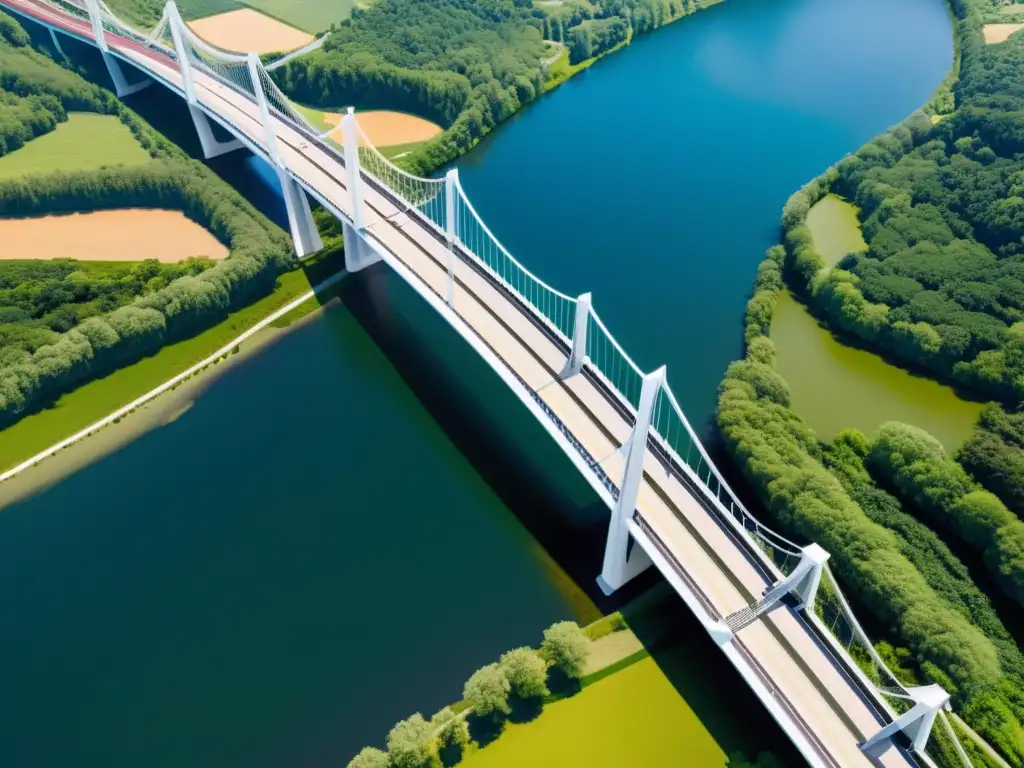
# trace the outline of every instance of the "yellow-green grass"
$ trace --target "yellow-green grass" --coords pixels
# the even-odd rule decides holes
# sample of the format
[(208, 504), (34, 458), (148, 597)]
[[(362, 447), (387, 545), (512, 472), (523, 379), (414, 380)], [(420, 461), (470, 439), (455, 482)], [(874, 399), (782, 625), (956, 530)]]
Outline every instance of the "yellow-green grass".
[(727, 766), (727, 755), (653, 659), (647, 657), (583, 689), (577, 695), (548, 704), (538, 718), (523, 724), (510, 724), (496, 740), (482, 748), (470, 747), (461, 765), (467, 768), (499, 768), (585, 766), (592, 768), (631, 766), (661, 766), (688, 765), (713, 768)]
[(106, 165), (124, 164), (128, 165), (141, 164), (150, 160), (150, 156), (141, 146), (128, 128), (116, 116), (85, 113), (69, 113), (68, 121), (58, 125), (54, 131), (31, 140), (22, 147), (0, 159), (0, 178), (18, 177), (27, 174), (54, 171), (83, 171), (94, 170)]
[[(272, 294), (232, 314), (223, 322), (192, 338), (164, 347), (154, 355), (97, 380), (92, 381), (61, 397), (52, 407), (24, 418), (0, 432), (0, 471), (9, 469), (106, 416), (207, 357), (262, 319), (310, 289), (310, 279), (301, 269), (280, 275), (278, 287)], [(309, 301), (309, 305), (316, 306), (317, 301)]]
[(822, 258), (826, 267), (833, 267), (848, 254), (866, 251), (868, 246), (863, 238), (858, 218), (857, 208), (838, 196), (830, 194), (811, 207), (807, 217), (807, 225), (811, 232), (815, 248)]
[(322, 0), (246, 0), (242, 5), (250, 7), (305, 31), (316, 35), (327, 31), (333, 23), (339, 23), (350, 16), (354, 7), (368, 7), (370, 2), (355, 2), (355, 0), (337, 0), (333, 2), (322, 2)]
[(599, 56), (590, 58), (576, 64), (569, 64), (569, 52), (566, 47), (561, 56), (553, 62), (549, 69), (548, 78), (542, 89), (543, 93), (553, 89), (581, 71), (589, 67), (605, 55), (612, 54), (629, 43), (625, 41)]

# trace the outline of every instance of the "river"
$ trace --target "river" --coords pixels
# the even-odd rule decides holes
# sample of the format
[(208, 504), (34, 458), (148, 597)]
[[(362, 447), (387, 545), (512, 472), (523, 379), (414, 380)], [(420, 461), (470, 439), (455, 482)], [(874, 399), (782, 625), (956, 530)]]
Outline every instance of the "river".
[[(554, 619), (592, 617), (606, 511), (569, 463), (485, 365), (407, 288), (380, 268), (347, 280), (342, 306), (290, 333), (224, 374), (179, 417), (33, 496), (7, 506), (0, 517), (0, 637), (0, 764), (28, 768), (76, 766), (263, 768), (340, 765), (364, 743), (380, 743), (394, 720), (459, 698), (464, 677), (511, 646), (535, 642)], [(756, 262), (776, 237), (778, 213), (789, 191), (925, 100), (950, 64), (950, 30), (942, 0), (732, 0), (635, 42), (533, 105), (458, 164), (469, 196), (496, 234), (537, 273), (566, 291), (592, 290), (603, 319), (644, 368), (667, 362), (676, 392), (695, 423), (707, 422), (723, 367), (740, 352), (740, 322)], [(720, 693), (733, 674), (708, 641), (694, 651), (694, 673), (676, 685), (723, 748), (753, 750), (779, 741), (764, 712), (744, 690)], [(741, 734), (729, 714), (746, 709)]]

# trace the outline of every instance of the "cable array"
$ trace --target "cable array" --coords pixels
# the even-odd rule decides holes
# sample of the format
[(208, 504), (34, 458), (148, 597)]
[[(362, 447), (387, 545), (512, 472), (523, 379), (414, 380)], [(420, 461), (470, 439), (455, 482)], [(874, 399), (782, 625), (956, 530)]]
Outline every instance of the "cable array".
[(446, 232), (447, 221), (446, 183), (444, 179), (430, 179), (412, 175), (393, 164), (376, 149), (356, 120), (359, 164), (362, 171), (376, 179), (387, 187), (405, 206), (403, 213), (415, 208), (441, 232)]
[(459, 181), (455, 186), (458, 193), (454, 202), (457, 238), (460, 244), (477, 258), (483, 266), (511, 292), (535, 310), (541, 320), (563, 340), (571, 343), (575, 321), (576, 299), (558, 291), (538, 278), (515, 259), (493, 234), (470, 203)]
[[(408, 173), (384, 158), (358, 126), (358, 155), (362, 173), (386, 187), (404, 206), (404, 212), (421, 216), (441, 233), (453, 235), (457, 246), (476, 260), (511, 293), (534, 310), (538, 318), (561, 339), (571, 345), (576, 326), (577, 300), (552, 288), (519, 263), (495, 237), (472, 206), (458, 180), (451, 186), (443, 179), (422, 178)], [(651, 437), (668, 465), (697, 486), (714, 509), (736, 522), (764, 554), (766, 566), (781, 578), (791, 572), (802, 555), (800, 546), (767, 527), (748, 511), (722, 476), (689, 423), (667, 382), (663, 380), (654, 400), (651, 416)], [(313, 127), (280, 90), (258, 59), (254, 67), (259, 81), (253, 82), (249, 56), (219, 50), (192, 32), (169, 3), (158, 23), (150, 33), (139, 32), (116, 16), (102, 0), (97, 0), (103, 29), (177, 61), (171, 38), (171, 24), (180, 31), (188, 65), (230, 85), (257, 103), (262, 92), (270, 112), (320, 140), (321, 148), (337, 156), (337, 150), (324, 141), (337, 127), (323, 132)], [(867, 683), (874, 687), (896, 713), (907, 711), (914, 697), (886, 664), (866, 635), (826, 563), (815, 601), (814, 614), (833, 638), (837, 648), (850, 657)], [(585, 366), (618, 395), (623, 405), (635, 414), (639, 407), (644, 374), (605, 326), (593, 308), (587, 316)], [(91, 19), (86, 0), (43, 0), (60, 11), (85, 20)], [(938, 718), (964, 766), (972, 767), (955, 729), (943, 711)], [(933, 764), (929, 755), (921, 756), (927, 764)], [(454, 201), (446, 199), (454, 190)]]

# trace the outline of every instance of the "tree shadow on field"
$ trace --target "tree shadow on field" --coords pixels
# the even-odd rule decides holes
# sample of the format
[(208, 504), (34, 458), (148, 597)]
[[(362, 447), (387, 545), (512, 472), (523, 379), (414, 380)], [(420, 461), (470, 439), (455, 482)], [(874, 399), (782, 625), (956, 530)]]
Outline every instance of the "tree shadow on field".
[(464, 754), (464, 750), (462, 746), (458, 744), (450, 744), (442, 747), (438, 750), (438, 757), (441, 763), (445, 768), (449, 768), (461, 762)]
[(569, 677), (560, 669), (556, 667), (552, 667), (549, 671), (547, 684), (552, 696), (548, 697), (555, 700), (576, 695), (582, 690), (582, 682), (580, 679)]
[(522, 698), (514, 695), (509, 697), (509, 704), (511, 711), (508, 717), (509, 722), (520, 724), (532, 721), (538, 717), (542, 712), (544, 703), (541, 697)]
[(499, 713), (494, 713), (484, 716), (478, 716), (474, 714), (470, 714), (467, 719), (471, 740), (476, 742), (482, 748), (494, 741), (500, 736), (504, 729), (506, 721), (504, 716)]

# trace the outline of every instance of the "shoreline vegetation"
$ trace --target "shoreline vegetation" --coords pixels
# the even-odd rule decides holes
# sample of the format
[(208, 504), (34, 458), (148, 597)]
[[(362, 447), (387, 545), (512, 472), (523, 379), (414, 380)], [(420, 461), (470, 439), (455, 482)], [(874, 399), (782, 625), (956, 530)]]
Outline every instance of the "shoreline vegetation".
[[(430, 173), (468, 151), (495, 128), (532, 101), (609, 54), (629, 44), (633, 38), (716, 4), (722, 0), (614, 0), (595, 5), (585, 0), (533, 4), (532, 0), (487, 0), (467, 6), (452, 0), (379, 0), (367, 9), (354, 9), (351, 18), (333, 26), (323, 47), (293, 60), (271, 73), (277, 84), (292, 101), (320, 109), (336, 108), (340, 104), (359, 104), (368, 109), (404, 112), (440, 125), (445, 131), (397, 159), (404, 169), (419, 175)], [(548, 59), (548, 41), (559, 43), (563, 49), (553, 62)], [(403, 41), (423, 38), (432, 43), (410, 49)]]
[[(442, 766), (519, 766), (531, 760), (552, 761), (567, 755), (586, 760), (584, 753), (607, 762), (610, 748), (635, 765), (660, 765), (677, 757), (683, 745), (701, 765), (719, 765), (723, 768), (780, 768), (776, 758), (764, 751), (753, 761), (736, 752), (727, 755), (708, 733), (697, 740), (676, 717), (692, 715), (653, 656), (671, 654), (679, 642), (674, 624), (665, 617), (664, 604), (676, 598), (670, 586), (664, 583), (644, 593), (622, 608), (582, 628), (574, 622), (558, 622), (544, 631), (540, 648), (520, 647), (503, 654), (498, 663), (489, 664), (474, 672), (465, 683), (463, 699), (444, 708), (427, 720), (418, 712), (396, 724), (386, 736), (386, 750), (367, 746), (351, 759), (347, 768), (438, 768)], [(616, 727), (594, 732), (595, 721), (610, 718)], [(630, 711), (637, 720), (634, 728), (622, 727)], [(649, 707), (637, 709), (636, 700), (641, 694)], [(681, 730), (674, 738), (666, 738), (665, 728)], [(614, 708), (628, 702), (628, 709), (617, 716)]]
[[(77, 86), (90, 89), (100, 111), (116, 114), (138, 140), (153, 160), (139, 167), (127, 187), (122, 179), (132, 171), (126, 166), (75, 175), (55, 173), (41, 179), (42, 195), (27, 194), (29, 188), (17, 178), (11, 179), (6, 189), (0, 189), (0, 209), (18, 215), (64, 213), (120, 208), (126, 195), (137, 196), (141, 187), (144, 195), (149, 178), (160, 171), (152, 164), (163, 162), (168, 170), (175, 164), (185, 166), (212, 181), (213, 177), (202, 164), (190, 159), (110, 94), (72, 74), (29, 48), (29, 38), (14, 19), (4, 15), (0, 19), (0, 45), (24, 49), (24, 53), (51, 70), (60, 70), (70, 78), (78, 78)], [(481, 132), (468, 144), (449, 145), (439, 156), (433, 148), (445, 142), (450, 130), (433, 139), (395, 147), (393, 153), (404, 166), (415, 168), (442, 164), (438, 157), (450, 158), (466, 152), (487, 132), (537, 95), (554, 87), (598, 60), (628, 44), (633, 36), (653, 29), (722, 1), (680, 0), (621, 0), (607, 12), (616, 18), (614, 11), (632, 19), (623, 39), (607, 41), (598, 30), (609, 25), (595, 18), (595, 9), (587, 3), (570, 0), (566, 4), (546, 6), (543, 12), (534, 11), (528, 27), (562, 39), (561, 54), (549, 67), (542, 67), (536, 72), (535, 83), (538, 87), (525, 89), (522, 94), (529, 97)], [(4, 444), (13, 440), (12, 435), (22, 438), (27, 427), (15, 429), (25, 414), (29, 414), (26, 424), (32, 426), (33, 437), (45, 435), (47, 440), (58, 443), (63, 436), (54, 433), (52, 424), (45, 428), (37, 422), (55, 420), (54, 414), (73, 407), (78, 417), (62, 414), (71, 424), (84, 425), (99, 417), (94, 408), (84, 406), (86, 401), (103, 402), (111, 411), (130, 399), (129, 394), (139, 395), (139, 386), (132, 387), (130, 392), (121, 393), (115, 381), (134, 378), (125, 373), (141, 363), (126, 364), (123, 359), (112, 358), (113, 375), (96, 377), (104, 369), (86, 358), (82, 363), (70, 362), (66, 385), (58, 380), (55, 388), (46, 391), (41, 402), (37, 400), (31, 389), (26, 390), (24, 376), (6, 379), (22, 391), (8, 391), (6, 401), (0, 396), (0, 422), (9, 425), (0, 434), (0, 470), (35, 454), (34, 449), (42, 449), (50, 443), (42, 443), (37, 439), (18, 439), (18, 447), (4, 450)], [(236, 204), (256, 219), (265, 230), (274, 233), (270, 239), (272, 246), (282, 252), (274, 257), (271, 273), (285, 269), (284, 252), (277, 229), (228, 188), (228, 196), (236, 198)], [(183, 367), (182, 363), (171, 363), (178, 356), (169, 354), (150, 357), (159, 347), (142, 350), (142, 360), (151, 375), (155, 369), (165, 370), (168, 379)], [(213, 323), (210, 332), (251, 313), (238, 310), (247, 305), (244, 297), (230, 299), (233, 305), (231, 318)], [(188, 215), (207, 227), (213, 222), (203, 210), (201, 202), (197, 210), (182, 202)], [(97, 392), (94, 397), (74, 396), (91, 382), (91, 390), (108, 390), (111, 396), (116, 390), (121, 397), (104, 396)], [(34, 129), (34, 134), (46, 133), (62, 123), (63, 114), (56, 114), (52, 124)], [(190, 347), (187, 341), (176, 341), (181, 332), (169, 333), (170, 349)], [(222, 226), (213, 230), (219, 239), (231, 242), (231, 232)], [(92, 186), (97, 174), (102, 174), (98, 199)], [(332, 242), (330, 246), (337, 256), (341, 250), (340, 242)], [(74, 191), (76, 183), (83, 189), (82, 194), (76, 199)], [(67, 108), (81, 108), (80, 101), (70, 101)], [(46, 197), (47, 179), (55, 192)], [(138, 377), (153, 386), (152, 375)], [(139, 8), (133, 8), (130, 17), (139, 19)], [(319, 51), (299, 59), (296, 63), (317, 56)], [(293, 286), (288, 286), (281, 295), (288, 295)], [(521, 89), (524, 81), (520, 78), (515, 81)], [(224, 263), (231, 265), (234, 260), (230, 256)], [(449, 0), (435, 0), (443, 6)], [(619, 35), (624, 29), (618, 24)], [(519, 93), (514, 86), (509, 91)], [(95, 109), (90, 101), (88, 109)], [(29, 355), (36, 351), (29, 347)], [(264, 287), (257, 292), (267, 292)]]
[[(1014, 37), (1001, 48), (983, 43), (982, 20), (996, 11), (984, 0), (951, 0), (955, 32), (955, 68), (927, 105), (792, 195), (781, 215), (782, 244), (771, 247), (759, 267), (746, 314), (744, 358), (730, 365), (719, 391), (717, 422), (726, 448), (749, 486), (784, 534), (819, 542), (831, 555), (830, 564), (879, 642), (876, 649), (904, 684), (938, 683), (951, 693), (954, 711), (1013, 767), (1024, 766), (1024, 657), (1019, 646), (1024, 633), (1019, 611), (1024, 602), (1024, 529), (1015, 482), (1024, 478), (1024, 414), (1019, 413), (1024, 355), (1017, 352), (1018, 336), (1024, 338), (1024, 272), (1017, 272), (1024, 222), (1008, 211), (1020, 198), (1009, 188), (1024, 170), (1017, 143), (1024, 132), (1018, 107), (1024, 48)], [(890, 421), (871, 435), (847, 428), (822, 441), (793, 405), (789, 386), (777, 369), (778, 349), (768, 334), (781, 296), (788, 288), (836, 335), (908, 368), (1001, 403), (988, 406), (974, 436), (955, 457), (919, 428)], [(820, 253), (806, 221), (813, 207), (832, 193), (856, 203), (865, 245), (838, 259)], [(960, 764), (944, 734), (936, 733), (928, 750), (941, 766)], [(975, 741), (963, 740), (975, 766), (997, 765)]]
[[(13, 228), (46, 220), (52, 226), (115, 217), (172, 214), (204, 236), (174, 243), (197, 250), (165, 265), (147, 255), (146, 238), (137, 238), (138, 254), (114, 254), (124, 262), (90, 261), (95, 243), (86, 243), (78, 255), (75, 243), (68, 243), (64, 255), (81, 256), (77, 259), (0, 261), (0, 425), (0, 470), (6, 470), (87, 428), (152, 390), (157, 390), (269, 315), (275, 327), (310, 311), (309, 302), (279, 318), (273, 313), (342, 269), (340, 238), (328, 231), (323, 252), (300, 265), (292, 256), (286, 235), (202, 163), (192, 159), (108, 92), (37, 51), (25, 29), (11, 17), (0, 13), (0, 101), (8, 108), (0, 122), (0, 161), (7, 164), (21, 157), (20, 174), (0, 179), (0, 210)], [(71, 172), (60, 170), (76, 150), (66, 141), (48, 145), (56, 151), (39, 153), (34, 142), (57, 138), (66, 127), (70, 134), (98, 130), (110, 141), (98, 163), (73, 157)], [(161, 237), (152, 227), (144, 236)]]

